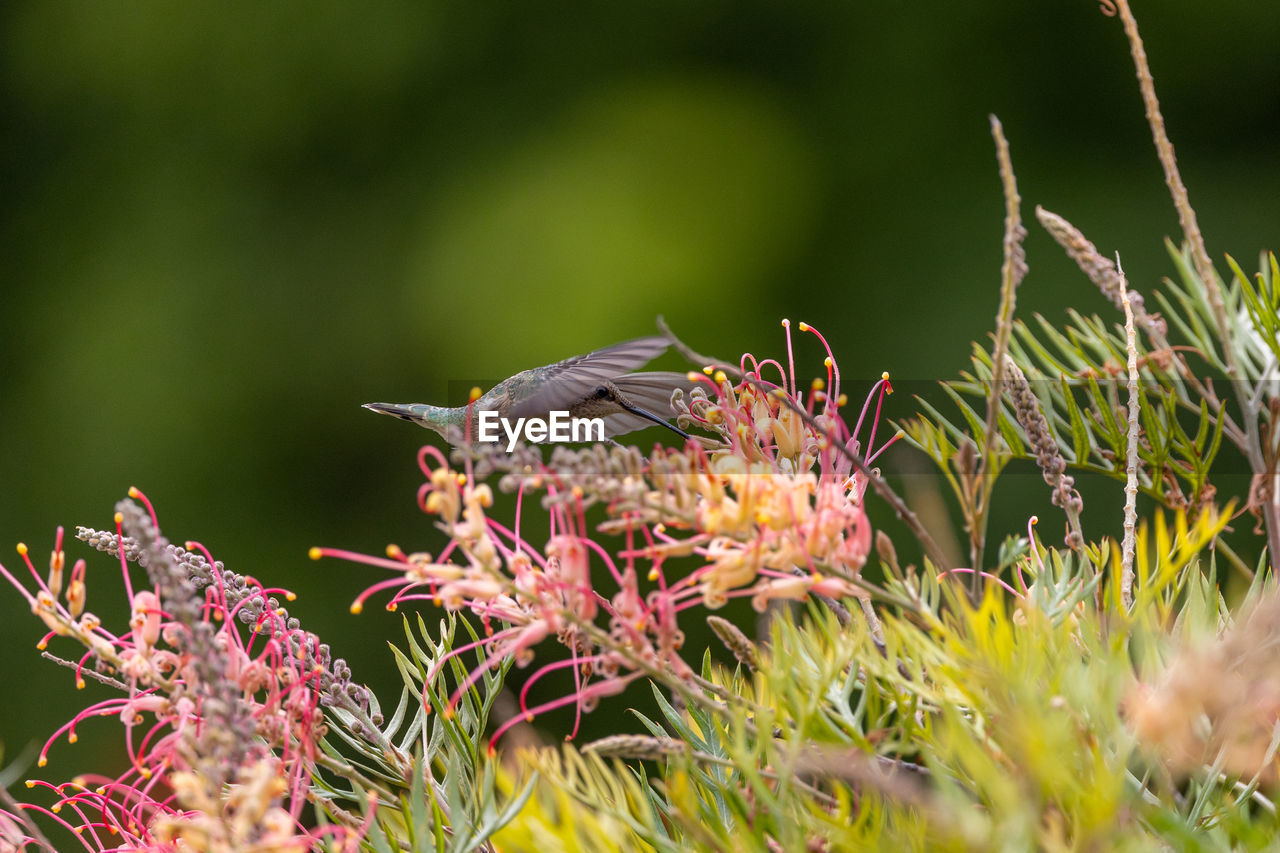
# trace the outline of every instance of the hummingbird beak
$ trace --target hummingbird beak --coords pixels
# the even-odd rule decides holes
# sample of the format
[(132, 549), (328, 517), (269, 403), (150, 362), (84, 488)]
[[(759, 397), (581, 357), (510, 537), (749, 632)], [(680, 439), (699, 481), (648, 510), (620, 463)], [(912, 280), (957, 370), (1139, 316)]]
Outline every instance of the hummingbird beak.
[(392, 416), (401, 419), (411, 421), (415, 420), (410, 410), (403, 406), (395, 404), (379, 403), (371, 403), (362, 405), (362, 407), (378, 413)]
[(633, 414), (646, 419), (654, 423), (665, 427), (671, 430), (687, 440), (692, 439), (691, 435), (665, 420), (645, 410), (631, 404), (622, 399), (620, 395), (615, 395), (615, 402), (624, 409)]

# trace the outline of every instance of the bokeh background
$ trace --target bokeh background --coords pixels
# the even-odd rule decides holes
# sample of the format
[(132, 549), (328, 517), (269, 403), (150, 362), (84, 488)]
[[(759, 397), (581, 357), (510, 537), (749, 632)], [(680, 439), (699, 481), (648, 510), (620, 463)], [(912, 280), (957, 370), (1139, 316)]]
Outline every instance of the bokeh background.
[[(370, 400), (438, 402), (463, 381), (491, 379), (652, 331), (658, 313), (702, 352), (781, 354), (780, 318), (813, 322), (832, 340), (850, 391), (889, 369), (900, 389), (955, 375), (996, 311), (1003, 208), (986, 116), (1002, 117), (1026, 203), (1030, 273), (1019, 296), (1019, 313), (1110, 310), (1030, 218), (1036, 202), (1071, 218), (1106, 252), (1120, 250), (1131, 282), (1148, 291), (1172, 270), (1161, 241), (1178, 228), (1152, 148), (1121, 27), (1089, 0), (930, 2), (341, 3), (111, 4), (9, 0), (0, 12), (0, 558), (12, 570), (19, 540), (44, 564), (56, 524), (110, 527), (113, 503), (133, 484), (148, 492), (171, 539), (199, 539), (231, 567), (300, 592), (290, 609), (393, 702), (395, 678), (386, 643), (400, 635), (400, 619), (373, 606), (357, 619), (346, 605), (375, 576), (360, 567), (306, 559), (315, 544), (379, 552), (391, 540), (412, 551), (439, 543), (415, 505), (415, 450), (428, 434), (358, 408)], [(1253, 270), (1259, 250), (1280, 244), (1280, 6), (1166, 0), (1136, 4), (1171, 133), (1212, 253), (1230, 252)], [(39, 628), (16, 594), (0, 589), (0, 740), (10, 761), (85, 704), (68, 673), (38, 659)], [(68, 778), (118, 742), (118, 726), (105, 721), (87, 726), (80, 746), (58, 745), (49, 777)], [(90, 610), (119, 618), (125, 608), (111, 561), (72, 542), (68, 557), (90, 557)], [(799, 351), (816, 372), (821, 352), (807, 339)], [(898, 394), (888, 413), (908, 416), (912, 399)], [(1047, 493), (1032, 491), (1033, 508), (1048, 513)], [(914, 468), (900, 455), (891, 476)]]

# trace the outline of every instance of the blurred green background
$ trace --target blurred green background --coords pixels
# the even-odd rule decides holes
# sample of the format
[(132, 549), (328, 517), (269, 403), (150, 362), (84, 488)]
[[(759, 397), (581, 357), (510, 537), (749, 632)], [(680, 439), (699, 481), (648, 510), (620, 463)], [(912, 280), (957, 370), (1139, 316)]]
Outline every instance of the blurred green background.
[[(1036, 202), (1071, 218), (1106, 252), (1121, 250), (1131, 282), (1149, 292), (1171, 270), (1161, 240), (1178, 229), (1148, 133), (1120, 25), (1089, 0), (1025, 2), (374, 3), (98, 4), (11, 0), (0, 7), (0, 543), (11, 571), (20, 565), (10, 546), (24, 540), (42, 565), (56, 524), (110, 527), (113, 503), (135, 484), (153, 499), (170, 538), (200, 540), (231, 567), (301, 593), (289, 610), (351, 660), (358, 677), (382, 688), (396, 683), (385, 641), (398, 637), (400, 619), (373, 607), (353, 618), (346, 604), (378, 574), (305, 556), (316, 543), (378, 553), (389, 540), (413, 550), (438, 543), (415, 504), (415, 450), (429, 434), (359, 409), (368, 400), (443, 401), (450, 382), (491, 379), (652, 331), (658, 313), (702, 352), (781, 354), (780, 318), (811, 321), (833, 341), (850, 393), (888, 369), (901, 390), (963, 369), (971, 339), (986, 335), (997, 304), (1003, 209), (986, 116), (1004, 120), (1026, 206), (1030, 274), (1019, 296), (1019, 313), (1110, 310), (1030, 218)], [(1137, 6), (1167, 120), (1212, 253), (1232, 252), (1250, 270), (1280, 223), (1280, 6), (1167, 0)], [(9, 759), (65, 721), (86, 698), (32, 649), (41, 631), (16, 594), (0, 590), (0, 675), (13, 693), (0, 706), (0, 737)], [(90, 610), (118, 618), (125, 606), (111, 561), (72, 542), (68, 557), (90, 556)], [(67, 778), (91, 762), (92, 741), (119, 742), (116, 724), (100, 721), (77, 747), (56, 746), (48, 777)], [(804, 340), (805, 373), (820, 369), (819, 349)], [(911, 395), (898, 395), (887, 413), (907, 416)]]

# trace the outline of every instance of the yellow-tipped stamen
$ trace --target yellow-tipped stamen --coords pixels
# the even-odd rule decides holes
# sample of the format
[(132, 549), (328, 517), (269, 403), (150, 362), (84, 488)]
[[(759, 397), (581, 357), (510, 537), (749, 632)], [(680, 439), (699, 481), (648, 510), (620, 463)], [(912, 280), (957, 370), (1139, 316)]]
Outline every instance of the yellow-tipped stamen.
[(308, 552), (309, 558), (314, 561), (318, 561), (323, 555), (321, 547), (311, 547)]
[(469, 393), (469, 403), (474, 403), (484, 394), (479, 386), (474, 386)]

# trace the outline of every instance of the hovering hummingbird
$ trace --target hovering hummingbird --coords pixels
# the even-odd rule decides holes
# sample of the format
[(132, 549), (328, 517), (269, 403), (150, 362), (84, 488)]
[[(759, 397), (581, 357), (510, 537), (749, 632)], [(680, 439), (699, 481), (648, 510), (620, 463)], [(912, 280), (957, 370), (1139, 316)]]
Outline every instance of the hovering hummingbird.
[(421, 404), (368, 403), (365, 408), (419, 424), (449, 439), (467, 427), (467, 411), (471, 410), (471, 435), (476, 437), (480, 412), (493, 411), (503, 418), (547, 418), (552, 411), (567, 411), (573, 418), (602, 418), (607, 439), (654, 424), (662, 425), (688, 440), (691, 436), (656, 413), (669, 414), (671, 393), (679, 387), (687, 392), (693, 387), (685, 374), (670, 372), (628, 373), (659, 356), (670, 345), (666, 338), (654, 336), (628, 341), (542, 367), (525, 370), (501, 382), (467, 406), (443, 407)]

